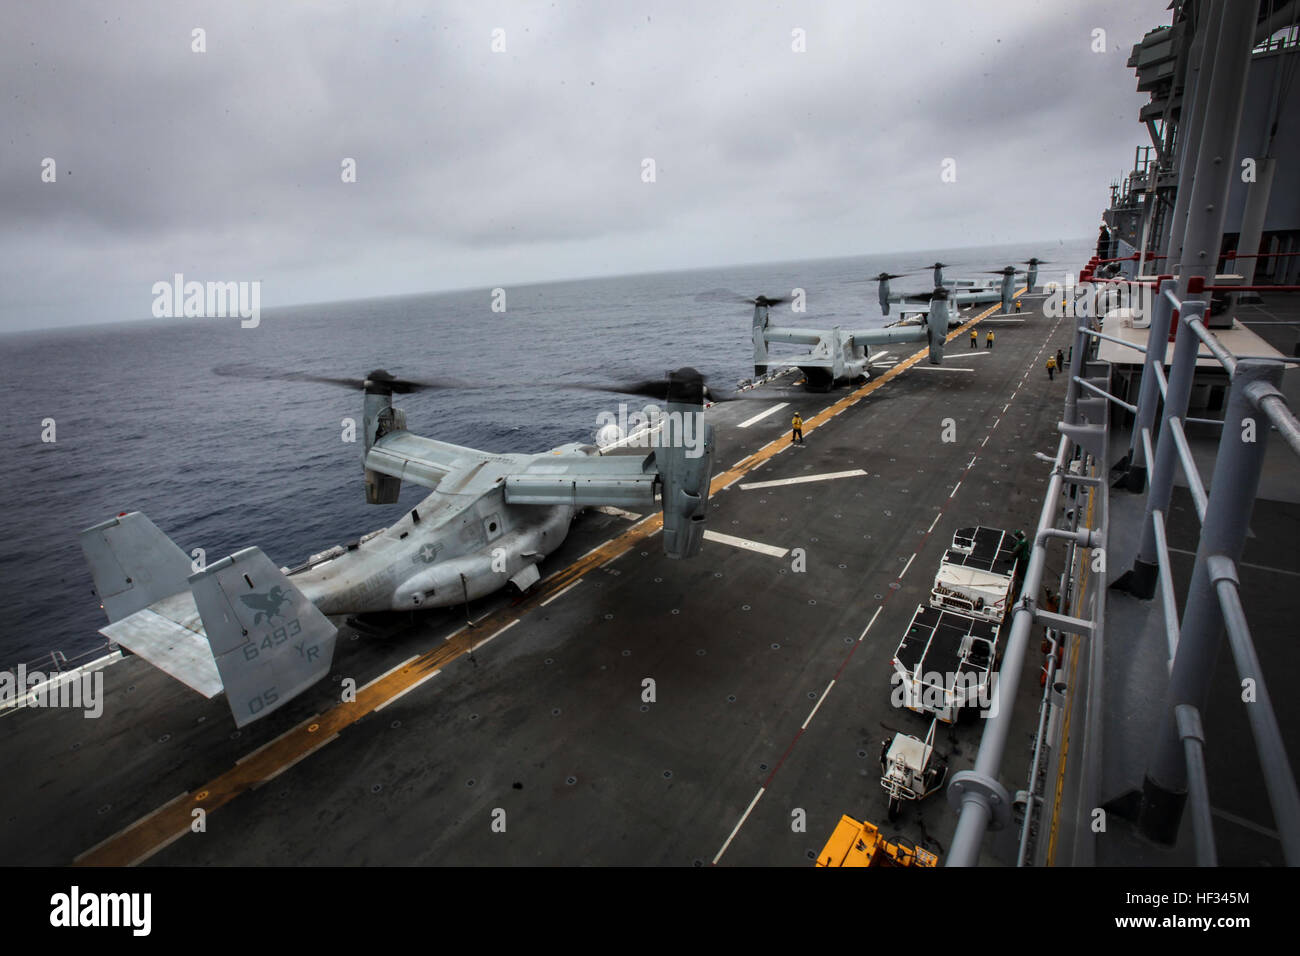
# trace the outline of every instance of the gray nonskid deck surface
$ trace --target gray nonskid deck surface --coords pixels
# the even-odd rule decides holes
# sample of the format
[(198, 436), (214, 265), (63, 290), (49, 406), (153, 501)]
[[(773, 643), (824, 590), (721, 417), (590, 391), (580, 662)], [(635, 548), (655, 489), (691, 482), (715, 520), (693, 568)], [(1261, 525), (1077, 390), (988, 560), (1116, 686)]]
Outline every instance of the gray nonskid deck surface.
[[(434, 863), (439, 864), (710, 864), (726, 844), (720, 864), (806, 865), (844, 813), (886, 824), (878, 767), (879, 742), (896, 728), (923, 737), (929, 721), (891, 705), (888, 660), (958, 526), (1030, 527), (1036, 518), (1047, 472), (1029, 456), (1053, 448), (1065, 382), (1043, 372), (1046, 349), (1069, 348), (1065, 326), (1027, 311), (1024, 324), (1001, 324), (993, 352), (963, 359), (960, 340), (948, 347), (960, 372), (912, 368), (876, 391), (713, 498), (708, 526), (715, 531), (805, 553), (807, 565), (710, 541), (694, 561), (668, 561), (657, 534), (595, 571), (547, 607), (524, 604), (518, 626), (379, 712), (368, 715), (305, 760), (209, 815), (206, 834), (188, 834), (149, 859), (158, 864)], [(0, 796), (0, 862), (61, 863), (232, 766), (235, 760), (334, 702), (340, 673), (367, 680), (431, 646), (464, 623), (458, 612), (437, 612), (391, 637), (343, 639), (332, 678), (236, 738), (223, 698), (205, 702), (136, 659), (108, 670), (109, 711), (97, 722), (58, 712), (22, 713), (0, 724), (6, 754), (40, 768)], [(751, 401), (716, 407), (718, 472), (783, 434), (795, 409), (808, 418), (846, 394), (813, 395), (781, 389), (770, 398), (791, 405), (744, 430), (733, 426), (770, 406)], [(1033, 644), (1002, 780), (1010, 791), (1023, 787), (1037, 698), (1038, 648)], [(956, 823), (942, 796), (934, 796), (885, 829), (943, 851)], [(552, 573), (629, 524), (623, 518), (588, 512), (543, 570)], [(938, 734), (954, 772), (971, 766), (981, 728), (978, 720)], [(868, 475), (745, 491), (742, 484), (856, 469)], [(472, 606), (474, 616), (510, 602), (499, 598)], [(142, 706), (120, 705), (127, 681)], [(643, 701), (645, 680), (654, 680), (655, 702)], [(949, 417), (957, 440), (939, 440)]]

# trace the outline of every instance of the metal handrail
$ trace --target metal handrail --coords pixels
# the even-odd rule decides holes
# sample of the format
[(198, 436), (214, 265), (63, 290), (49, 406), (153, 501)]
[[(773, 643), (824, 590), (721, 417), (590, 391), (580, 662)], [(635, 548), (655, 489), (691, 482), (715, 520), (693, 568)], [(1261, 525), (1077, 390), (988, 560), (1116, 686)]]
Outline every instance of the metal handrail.
[[(1270, 379), (1280, 375), (1281, 363), (1264, 364), (1231, 354), (1203, 324), (1204, 301), (1183, 302), (1166, 290), (1170, 305), (1179, 312), (1181, 348), (1176, 347), (1171, 379), (1177, 379), (1173, 396), (1158, 362), (1144, 362), (1144, 374), (1152, 375), (1166, 404), (1165, 417), (1171, 454), (1157, 461), (1149, 427), (1138, 428), (1138, 439), (1147, 462), (1166, 472), (1162, 482), (1170, 486), (1169, 470), (1183, 470), (1202, 529), (1197, 564), (1180, 624), (1162, 506), (1151, 509), (1148, 530), (1152, 536), (1171, 675), (1179, 664), (1184, 688), (1198, 657), (1182, 661), (1186, 634), (1194, 635), (1195, 650), (1203, 653), (1206, 623), (1203, 604), (1193, 604), (1197, 587), (1214, 589), (1241, 677), (1256, 680), (1257, 698), (1247, 710), (1288, 865), (1300, 865), (1300, 800), (1270, 700), (1267, 695), (1237, 589), (1236, 564), (1223, 555), (1200, 555), (1210, 542), (1232, 535), (1218, 509), (1230, 508), (1228, 495), (1240, 506), (1242, 487), (1257, 488), (1258, 477), (1227, 480), (1236, 464), (1233, 431), (1221, 435), (1213, 486), (1219, 497), (1208, 495), (1184, 432), (1185, 408), (1201, 342), (1227, 371), (1234, 386), (1229, 415), (1207, 423), (1239, 425), (1247, 400), (1282, 434), (1292, 452), (1300, 456), (1300, 422)], [(1033, 597), (1041, 587), (1046, 542), (1059, 536), (1075, 547), (1093, 544), (1090, 532), (1066, 532), (1055, 527), (1067, 465), (1082, 448), (1083, 432), (1072, 433), (1078, 412), (1067, 396), (1065, 421), (1039, 520), (1020, 598), (1014, 609), (998, 693), (1015, 691), (1030, 630), (1035, 620), (1049, 620), (1035, 613)], [(990, 823), (1005, 816), (997, 774), (1006, 743), (1011, 708), (1002, 708), (986, 727), (973, 770), (956, 776), (948, 794), (959, 816), (947, 860), (950, 866), (975, 865), (984, 833)], [(1186, 781), (1198, 863), (1213, 866), (1216, 860), (1199, 712), (1174, 690), (1168, 717)], [(1086, 717), (1090, 741), (1083, 778), (1085, 800), (1096, 786), (1097, 710), (1102, 678), (1100, 643), (1104, 604), (1100, 593), (1091, 610), (1075, 612), (1090, 615), (1092, 661)], [(1018, 863), (1025, 866), (1039, 771), (1049, 725), (1045, 709), (1039, 716), (1019, 845)], [(1089, 383), (1082, 374), (1072, 376), (1072, 383), (1142, 416), (1144, 411)], [(1076, 333), (1080, 342), (1089, 330), (1081, 317)], [(1151, 387), (1140, 401), (1161, 401)], [(1154, 756), (1162, 754), (1163, 734), (1156, 741)], [(1047, 708), (1051, 688), (1045, 688), (1041, 706)], [(1108, 416), (1102, 416), (1101, 431), (1109, 434)], [(1055, 652), (1047, 670), (1054, 677)], [(1048, 632), (1054, 651), (1057, 632)], [(1079, 633), (1089, 633), (1081, 619)]]
[[(1160, 363), (1153, 363), (1149, 366), (1158, 386), (1161, 398), (1165, 398), (1168, 388), (1168, 383), (1162, 367)], [(1148, 461), (1153, 460), (1148, 457)]]
[[(1059, 699), (1062, 692), (1057, 685), (1057, 656), (1063, 637), (1063, 632), (1050, 625), (1044, 630), (1049, 646), (1043, 682), (1043, 692), (1040, 696), (1039, 717), (1032, 750), (1033, 755), (1026, 790), (1026, 801), (1023, 815), (1017, 860), (1017, 866), (1027, 865), (1031, 830), (1038, 797), (1040, 769), (1047, 745), (1046, 740), (1049, 724), (1049, 716), (1061, 706), (1052, 701), (1054, 693)], [(1079, 543), (1071, 540), (1067, 548), (1067, 555), (1058, 578), (1058, 608), (1063, 611), (1070, 606), (1070, 601), (1074, 598), (1073, 571), (1078, 559)], [(1078, 531), (1080, 510), (1076, 507), (1067, 511), (1071, 532)], [(1039, 454), (1037, 457), (1052, 461), (1047, 456)]]
[[(990, 789), (995, 795), (1000, 788), (997, 777), (1010, 728), (1012, 706), (999, 706), (985, 726), (973, 770), (958, 775), (950, 785), (950, 801), (954, 792), (960, 802), (958, 821), (947, 857), (947, 866), (971, 866), (976, 864), (983, 836), (995, 813), (1010, 812), (1004, 801), (989, 796)], [(1019, 682), (1030, 632), (1034, 624), (1033, 600), (1026, 596), (1039, 594), (1045, 563), (1044, 532), (1053, 526), (1063, 483), (1063, 475), (1072, 445), (1070, 437), (1063, 434), (1060, 439), (1023, 582), (1020, 600), (1015, 607), (999, 680), (994, 691), (1000, 704), (1003, 695), (1012, 693)], [(964, 776), (966, 785), (959, 790), (951, 789)]]
[[(1247, 457), (1229, 429), (1221, 436), (1212, 489), (1219, 497), (1208, 496), (1190, 450), (1179, 414), (1186, 405), (1188, 376), (1203, 343), (1229, 375), (1233, 390), (1223, 423), (1235, 427), (1249, 416), (1251, 408), (1259, 409), (1280, 432), (1293, 452), (1300, 455), (1300, 426), (1274, 382), (1283, 364), (1234, 355), (1205, 327), (1200, 314), (1166, 288), (1164, 292), (1170, 306), (1183, 314), (1176, 339), (1174, 376), (1184, 383), (1171, 408), (1168, 384), (1157, 362), (1143, 368), (1152, 374), (1167, 402), (1165, 419), (1176, 454), (1163, 467), (1183, 470), (1203, 529), (1182, 623), (1178, 623), (1162, 509), (1153, 509), (1151, 526), (1167, 641), (1171, 642), (1171, 713), (1164, 727), (1173, 726), (1189, 793), (1199, 862), (1214, 860), (1213, 838), (1208, 827), (1208, 794), (1199, 776), (1203, 771), (1198, 713), (1188, 706), (1208, 678), (1207, 645), (1216, 623), (1205, 620), (1205, 600), (1196, 591), (1212, 586), (1242, 679), (1249, 677), (1262, 689), (1257, 659), (1236, 588), (1236, 564), (1225, 555), (1206, 552), (1209, 547), (1241, 548), (1246, 531), (1241, 502), (1247, 493), (1252, 502), (1258, 486), (1260, 455), (1258, 448)], [(1300, 803), (1269, 699), (1257, 689), (1256, 701), (1247, 709), (1288, 864), (1300, 862)], [(1147, 777), (1161, 787), (1169, 783), (1174, 760), (1165, 731), (1158, 737)], [(1196, 637), (1186, 662), (1179, 659), (1188, 630)], [(1141, 437), (1150, 461), (1150, 436), (1144, 428)], [(1216, 513), (1213, 533), (1207, 515)], [(1229, 520), (1222, 517), (1225, 508), (1235, 513)]]
[[(75, 669), (83, 662), (105, 656), (116, 650), (118, 645), (111, 641), (106, 641), (88, 650), (79, 653), (70, 658), (61, 651), (57, 650), (50, 651), (33, 660), (20, 662), (10, 667), (0, 669), (15, 674), (19, 669), (30, 670), (39, 669), (47, 673), (56, 674)], [(47, 662), (53, 665), (48, 670), (45, 666)]]
[(1208, 497), (1198, 469), (1194, 460), (1180, 419), (1175, 415), (1169, 421), (1170, 428), (1185, 479), (1192, 497), (1198, 521), (1204, 524), (1208, 501)]
[(1286, 860), (1289, 866), (1300, 865), (1300, 798), (1282, 737), (1264, 680), (1240, 598), (1236, 563), (1221, 555), (1211, 555), (1208, 559), (1210, 576), (1217, 593), (1239, 678), (1253, 681), (1254, 705), (1246, 708), (1274, 815), (1281, 837)]
[(1116, 396), (1084, 380), (1079, 376), (1073, 376), (1073, 381), (1092, 392), (1122, 407), (1131, 413), (1136, 413), (1138, 406), (1127, 403)]
[(1026, 865), (1031, 824), (1037, 796), (1039, 770), (1044, 748), (1044, 739), (1055, 675), (1059, 634), (1049, 627), (1046, 632), (1049, 648), (1044, 666), (1045, 670), (1044, 687), (1041, 695), (1039, 716), (1026, 792), (1026, 800), (1018, 849), (1017, 866)]
[(1183, 742), (1188, 773), (1190, 800), (1193, 810), (1193, 824), (1198, 866), (1215, 867), (1217, 862), (1206, 771), (1204, 763), (1204, 735), (1198, 709), (1190, 705), (1183, 704), (1176, 707), (1176, 715), (1180, 736)]
[(1215, 335), (1206, 328), (1199, 317), (1189, 316), (1185, 323), (1209, 349), (1213, 355), (1227, 371), (1230, 377), (1236, 374), (1237, 360), (1229, 350), (1225, 348)]
[(1260, 390), (1256, 404), (1282, 436), (1296, 456), (1300, 458), (1300, 422), (1290, 409), (1283, 395), (1274, 388), (1270, 391)]
[(1147, 351), (1145, 347), (1093, 329), (1088, 328), (1084, 330), (1085, 334), (1098, 339), (1102, 339), (1136, 351), (1143, 354)]
[(1160, 510), (1155, 510), (1152, 517), (1157, 540), (1157, 551), (1166, 559), (1159, 562), (1159, 579), (1163, 610), (1163, 618), (1168, 648), (1168, 662), (1170, 667), (1176, 655), (1179, 633), (1179, 623), (1176, 596), (1168, 556), (1168, 549), (1164, 517)]

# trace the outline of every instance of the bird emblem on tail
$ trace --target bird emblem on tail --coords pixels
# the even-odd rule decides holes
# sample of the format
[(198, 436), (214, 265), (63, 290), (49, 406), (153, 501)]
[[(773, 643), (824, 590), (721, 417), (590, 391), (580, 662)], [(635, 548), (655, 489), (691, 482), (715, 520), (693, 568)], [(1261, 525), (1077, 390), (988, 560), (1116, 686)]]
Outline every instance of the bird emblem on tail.
[(275, 585), (265, 594), (240, 595), (240, 599), (248, 607), (255, 610), (254, 625), (260, 624), (264, 615), (269, 624), (272, 619), (280, 615), (280, 608), (289, 602), (289, 596), (283, 593), (281, 586)]

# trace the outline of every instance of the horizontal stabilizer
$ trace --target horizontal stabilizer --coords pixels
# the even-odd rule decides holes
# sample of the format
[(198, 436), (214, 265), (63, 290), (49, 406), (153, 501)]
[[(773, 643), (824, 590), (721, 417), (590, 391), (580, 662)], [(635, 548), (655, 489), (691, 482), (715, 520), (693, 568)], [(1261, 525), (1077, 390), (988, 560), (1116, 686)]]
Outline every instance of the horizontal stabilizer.
[(222, 691), (221, 678), (192, 595), (187, 590), (133, 613), (100, 629), (100, 633), (210, 699)]
[(258, 548), (247, 548), (214, 564), (188, 579), (237, 725), (241, 727), (269, 714), (324, 677), (330, 669), (337, 629)]

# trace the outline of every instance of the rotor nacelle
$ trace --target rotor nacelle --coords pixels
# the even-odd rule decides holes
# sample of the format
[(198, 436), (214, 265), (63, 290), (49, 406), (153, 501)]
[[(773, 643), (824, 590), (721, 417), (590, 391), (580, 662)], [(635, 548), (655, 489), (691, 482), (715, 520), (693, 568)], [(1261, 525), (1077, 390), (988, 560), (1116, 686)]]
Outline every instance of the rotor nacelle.
[(768, 369), (768, 352), (765, 332), (769, 323), (769, 303), (763, 298), (755, 299), (752, 326), (752, 338), (754, 353), (754, 371), (756, 378), (765, 375)]
[(883, 315), (888, 316), (890, 313), (890, 304), (889, 300), (890, 292), (890, 288), (889, 283), (891, 279), (904, 277), (905, 274), (891, 274), (883, 271), (873, 278), (878, 282), (878, 294), (880, 307)]
[(1029, 267), (1026, 278), (1028, 290), (1032, 291), (1037, 284), (1038, 268), (1042, 261), (1035, 256), (1025, 262)]
[(949, 293), (945, 286), (936, 286), (930, 298), (931, 308), (925, 320), (929, 345), (929, 359), (931, 364), (937, 365), (942, 364), (944, 346), (946, 339), (949, 321)]
[[(388, 433), (406, 429), (405, 412), (392, 406), (393, 391), (403, 391), (390, 374), (382, 370), (371, 371), (363, 383), (363, 464), (374, 443)], [(371, 504), (393, 504), (398, 502), (402, 479), (365, 469), (365, 490), (367, 502)]]
[(991, 274), (1002, 276), (1000, 291), (1002, 312), (1007, 313), (1011, 311), (1014, 289), (1015, 276), (1020, 272), (1008, 264), (1004, 269), (995, 271)]
[(660, 491), (663, 519), (663, 540), (665, 555), (671, 558), (694, 557), (702, 545), (712, 475), (713, 427), (704, 423), (703, 407), (706, 391), (701, 374), (693, 368), (686, 367), (669, 373), (668, 394), (659, 443), (654, 454), (660, 477)]

